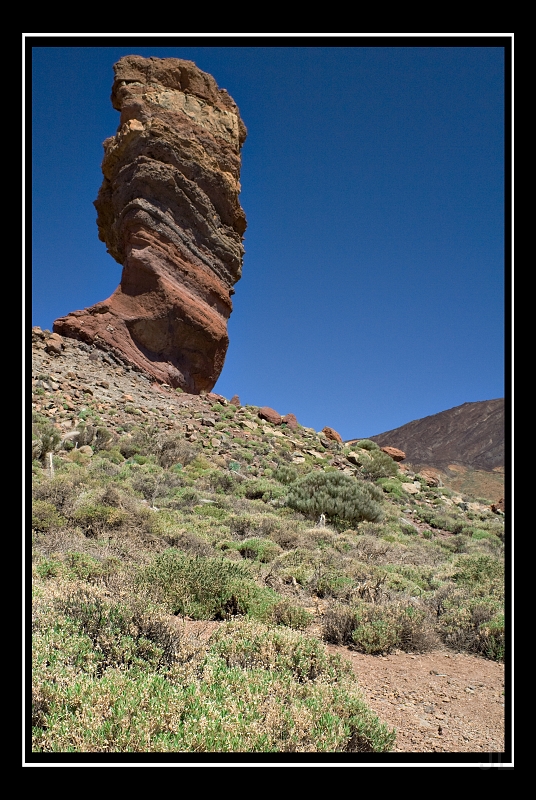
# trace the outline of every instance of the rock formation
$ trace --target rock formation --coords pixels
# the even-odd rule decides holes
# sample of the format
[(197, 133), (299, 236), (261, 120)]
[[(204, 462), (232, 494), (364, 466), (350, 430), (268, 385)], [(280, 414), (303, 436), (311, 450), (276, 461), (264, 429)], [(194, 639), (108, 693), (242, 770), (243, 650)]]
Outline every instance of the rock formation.
[(383, 452), (390, 456), (394, 461), (399, 462), (404, 460), (406, 456), (405, 452), (397, 448), (387, 446), (379, 448)]
[(120, 285), (108, 299), (54, 321), (54, 332), (111, 350), (157, 380), (193, 394), (211, 391), (222, 369), (228, 345), (227, 322), (232, 310), (233, 285), (241, 278), (245, 216), (239, 202), (240, 151), (247, 134), (236, 105), (224, 88), (220, 90), (212, 76), (199, 70), (192, 61), (125, 56), (114, 65), (115, 78), (111, 98), (113, 106), (122, 114), (116, 135), (104, 140), (103, 181), (95, 203), (100, 240), (105, 242), (109, 253), (124, 266)]
[(326, 438), (326, 439), (340, 443), (343, 442), (342, 438), (338, 432), (330, 427), (327, 426), (322, 429), (322, 432)]
[(271, 408), (266, 406), (260, 408), (258, 412), (258, 417), (263, 420), (267, 421), (274, 425), (281, 425), (282, 421), (282, 417), (278, 412)]

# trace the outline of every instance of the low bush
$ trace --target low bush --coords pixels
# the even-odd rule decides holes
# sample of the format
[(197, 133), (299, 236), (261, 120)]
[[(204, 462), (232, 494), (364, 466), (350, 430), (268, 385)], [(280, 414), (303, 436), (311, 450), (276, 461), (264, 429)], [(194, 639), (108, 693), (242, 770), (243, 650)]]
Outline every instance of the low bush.
[(66, 518), (59, 513), (55, 505), (44, 500), (34, 500), (32, 504), (32, 530), (39, 532), (46, 532), (52, 529), (61, 527), (67, 523)]
[(352, 445), (358, 448), (369, 451), (374, 451), (379, 450), (379, 445), (369, 439), (363, 439)]
[(271, 561), (281, 552), (281, 548), (272, 540), (259, 538), (255, 538), (246, 539), (239, 543), (236, 548), (244, 558), (255, 560), (263, 563), (267, 563)]
[(505, 652), (505, 633), (504, 614), (501, 603), (495, 597), (471, 597), (465, 589), (459, 589), (450, 593), (442, 602), (437, 624), (439, 635), (446, 645), (458, 650), (470, 652), (495, 660), (503, 660)]
[[(390, 752), (396, 736), (366, 705), (348, 668), (323, 652), (318, 643), (288, 631), (234, 621), (213, 636), (205, 653), (174, 646), (168, 635), (158, 636), (147, 630), (137, 639), (137, 621), (134, 632), (123, 636), (123, 649), (99, 657), (90, 637), (79, 633), (80, 621), (69, 620), (46, 641), (44, 636), (37, 642), (32, 696), (33, 752), (110, 752), (114, 753), (245, 752)], [(55, 680), (62, 668), (55, 656), (54, 645), (70, 656), (71, 670), (77, 671), (76, 681)], [(110, 610), (103, 615), (98, 608), (103, 632), (110, 627), (122, 629), (127, 617)], [(165, 666), (166, 653), (171, 653), (176, 665)], [(149, 668), (141, 670), (135, 662), (134, 655)]]
[(155, 601), (163, 603), (172, 614), (189, 616), (195, 619), (210, 619), (223, 620), (238, 615), (249, 615), (257, 619), (270, 618), (272, 609), (282, 598), (270, 589), (258, 586), (253, 579), (247, 565), (223, 558), (199, 557), (193, 558), (171, 547), (155, 558), (153, 562), (141, 570), (137, 578), (138, 584), (149, 592)]
[(291, 485), (287, 500), (287, 505), (316, 521), (323, 513), (329, 522), (340, 528), (347, 528), (363, 520), (378, 521), (382, 518), (382, 508), (381, 504), (383, 495), (381, 489), (365, 482), (361, 482), (350, 476), (339, 472), (330, 473), (320, 472), (313, 472)]
[(298, 478), (299, 474), (296, 468), (286, 465), (281, 465), (276, 469), (274, 474), (274, 478), (281, 483), (287, 485), (294, 483)]
[(372, 458), (364, 462), (360, 470), (365, 479), (372, 481), (376, 481), (379, 479), (394, 476), (398, 473), (398, 468), (396, 462), (388, 455), (379, 449), (371, 450)]
[(397, 648), (410, 652), (424, 652), (433, 648), (437, 642), (425, 607), (405, 602), (397, 602), (382, 604), (360, 602), (354, 607), (337, 606), (330, 610), (324, 621), (323, 639), (335, 643), (352, 645), (361, 652), (374, 655), (388, 653)]
[(81, 527), (86, 536), (96, 538), (107, 529), (121, 527), (128, 519), (128, 514), (124, 509), (115, 508), (96, 502), (88, 502), (82, 504), (75, 510), (71, 513), (71, 518), (77, 525)]

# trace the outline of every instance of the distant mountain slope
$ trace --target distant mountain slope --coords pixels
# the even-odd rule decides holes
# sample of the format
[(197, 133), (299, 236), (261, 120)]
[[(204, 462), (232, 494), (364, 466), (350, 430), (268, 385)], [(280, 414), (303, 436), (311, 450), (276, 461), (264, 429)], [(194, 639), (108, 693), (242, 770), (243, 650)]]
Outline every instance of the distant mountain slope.
[(464, 403), (463, 405), (409, 423), (396, 429), (374, 436), (368, 437), (381, 446), (393, 446), (406, 452), (406, 461), (417, 467), (428, 466), (444, 469), (450, 464), (457, 464), (474, 469), (490, 471), (504, 466), (505, 452), (505, 435), (504, 398), (485, 401)]

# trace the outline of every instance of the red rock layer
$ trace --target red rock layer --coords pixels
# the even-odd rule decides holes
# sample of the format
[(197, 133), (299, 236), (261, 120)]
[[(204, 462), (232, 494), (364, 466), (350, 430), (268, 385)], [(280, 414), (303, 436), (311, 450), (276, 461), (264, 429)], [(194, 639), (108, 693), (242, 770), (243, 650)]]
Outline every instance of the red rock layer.
[(96, 202), (99, 238), (106, 243), (108, 252), (124, 267), (120, 285), (110, 298), (84, 310), (73, 312), (55, 321), (53, 329), (57, 333), (118, 351), (124, 358), (158, 380), (194, 394), (211, 391), (221, 371), (228, 346), (227, 321), (232, 310), (233, 285), (241, 278), (245, 216), (239, 202), (240, 150), (247, 134), (234, 100), (212, 78), (189, 61), (126, 56), (114, 65), (113, 107), (122, 113), (116, 135), (104, 141), (103, 180)]

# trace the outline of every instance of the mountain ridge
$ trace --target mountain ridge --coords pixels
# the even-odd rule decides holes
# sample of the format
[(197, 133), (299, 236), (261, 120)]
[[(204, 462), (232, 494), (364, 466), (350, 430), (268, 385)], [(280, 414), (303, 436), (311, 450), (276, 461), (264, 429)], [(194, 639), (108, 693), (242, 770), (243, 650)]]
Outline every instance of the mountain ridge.
[[(505, 418), (504, 397), (490, 400), (468, 402), (444, 411), (411, 422), (392, 430), (368, 437), (382, 447), (387, 446), (399, 448), (405, 452), (407, 461), (417, 468), (432, 467), (445, 470), (451, 465), (486, 471), (495, 471), (505, 467)], [(357, 440), (347, 440), (348, 444)]]

